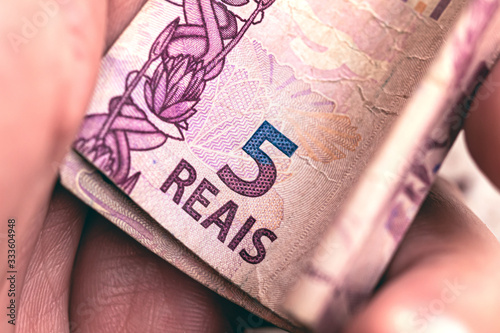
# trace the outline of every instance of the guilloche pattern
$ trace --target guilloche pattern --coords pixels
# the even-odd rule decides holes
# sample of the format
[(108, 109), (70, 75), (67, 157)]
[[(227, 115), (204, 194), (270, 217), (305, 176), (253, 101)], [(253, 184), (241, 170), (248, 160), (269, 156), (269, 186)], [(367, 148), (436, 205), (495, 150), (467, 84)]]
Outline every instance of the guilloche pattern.
[[(74, 148), (79, 155), (71, 154), (61, 172), (66, 186), (149, 248), (215, 291), (279, 325), (292, 330), (300, 325), (281, 307), (329, 226), (338, 224), (340, 209), (348, 204), (354, 188), (400, 115), (466, 1), (440, 1), (382, 1), (258, 0), (150, 0), (104, 58), (96, 89)], [(372, 224), (387, 248), (395, 248), (408, 224), (399, 219), (418, 204), (416, 199), (394, 213), (395, 218), (382, 227)], [(356, 258), (357, 252), (348, 246), (330, 257)], [(341, 306), (349, 309), (355, 305), (351, 298), (340, 298)], [(361, 212), (375, 200), (367, 199), (358, 208)], [(417, 177), (427, 174), (427, 169), (415, 168)], [(414, 195), (417, 199), (426, 192), (427, 184)], [(350, 233), (349, 226), (341, 226), (340, 234)], [(370, 269), (370, 281), (376, 279), (376, 269)], [(177, 251), (179, 258), (173, 260), (168, 251)], [(194, 255), (198, 261), (177, 259)], [(374, 247), (369, 241), (366, 250)], [(378, 258), (374, 250), (371, 257)]]

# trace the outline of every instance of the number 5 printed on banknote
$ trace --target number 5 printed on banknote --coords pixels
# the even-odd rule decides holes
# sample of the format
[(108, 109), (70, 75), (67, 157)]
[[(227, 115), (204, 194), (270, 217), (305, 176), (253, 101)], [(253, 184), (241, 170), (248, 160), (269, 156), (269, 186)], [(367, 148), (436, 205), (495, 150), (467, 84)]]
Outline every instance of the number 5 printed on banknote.
[[(298, 330), (305, 325), (319, 330), (340, 328), (362, 299), (367, 297), (385, 267), (432, 182), (435, 173), (459, 127), (450, 125), (451, 107), (460, 103), (474, 88), (475, 79), (492, 65), (498, 44), (490, 35), (488, 46), (481, 44), (499, 5), (496, 1), (475, 1), (471, 11), (484, 23), (469, 31), (470, 20), (459, 20), (462, 30), (451, 35), (469, 34), (470, 52), (462, 56), (465, 45), (460, 40), (440, 53), (442, 73), (433, 66), (430, 71), (443, 79), (436, 90), (424, 76), (467, 2), (458, 0), (425, 1), (377, 0), (149, 0), (104, 58), (95, 93), (74, 146), (61, 170), (62, 183), (80, 198), (167, 261), (216, 292), (285, 329)], [(362, 222), (350, 217), (355, 210), (361, 213)], [(454, 68), (446, 62), (453, 58)], [(431, 136), (438, 128), (440, 135)]]

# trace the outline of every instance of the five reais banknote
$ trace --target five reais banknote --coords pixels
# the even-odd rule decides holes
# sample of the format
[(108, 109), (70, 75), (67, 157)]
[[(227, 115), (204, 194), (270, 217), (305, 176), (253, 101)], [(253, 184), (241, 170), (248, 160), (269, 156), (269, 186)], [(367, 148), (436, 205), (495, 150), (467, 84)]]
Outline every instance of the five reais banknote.
[(500, 43), (499, 1), (425, 0), (348, 0), (150, 0), (103, 59), (99, 80), (78, 137), (61, 170), (62, 181), (72, 192), (158, 255), (212, 290), (285, 329), (300, 330), (305, 326), (321, 332), (336, 332), (370, 294), (415, 214), (459, 128), (475, 90), (495, 62)]

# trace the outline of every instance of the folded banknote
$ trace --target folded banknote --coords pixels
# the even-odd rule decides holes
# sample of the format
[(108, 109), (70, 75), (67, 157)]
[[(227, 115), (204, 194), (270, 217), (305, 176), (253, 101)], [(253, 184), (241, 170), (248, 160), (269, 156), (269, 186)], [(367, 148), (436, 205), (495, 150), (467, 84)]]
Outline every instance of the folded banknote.
[(168, 0), (150, 0), (105, 56), (95, 92), (74, 147), (61, 168), (62, 183), (76, 195), (158, 255), (209, 288), (282, 328), (297, 332), (305, 327), (331, 332), (339, 329), (371, 292), (428, 191), (441, 162), (460, 127), (472, 94), (494, 63), (498, 52), (498, 1), (429, 0), (425, 1), (379, 0)]

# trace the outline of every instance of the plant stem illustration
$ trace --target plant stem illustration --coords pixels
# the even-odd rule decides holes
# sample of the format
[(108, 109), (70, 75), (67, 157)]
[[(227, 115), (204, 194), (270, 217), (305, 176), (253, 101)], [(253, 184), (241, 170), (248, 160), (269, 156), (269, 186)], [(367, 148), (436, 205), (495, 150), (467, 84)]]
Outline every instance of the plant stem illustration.
[[(184, 132), (189, 130), (188, 120), (198, 111), (194, 108), (198, 103), (208, 81), (217, 77), (223, 69), (226, 56), (236, 47), (250, 27), (261, 22), (264, 17), (264, 13), (276, 0), (256, 0), (254, 9), (247, 19), (243, 19), (233, 13), (227, 6), (245, 6), (250, 4), (250, 0), (184, 0), (182, 4), (185, 22), (181, 24), (181, 19), (177, 18), (169, 23), (152, 44), (148, 58), (140, 70), (134, 70), (127, 75), (124, 91), (122, 95), (111, 98), (107, 113), (89, 115), (85, 118), (82, 130), (75, 144), (75, 148), (89, 159), (127, 193), (131, 192), (140, 177), (140, 172), (129, 175), (131, 166), (130, 151), (146, 151), (155, 149), (163, 145), (169, 139), (184, 141)], [(144, 80), (144, 99), (149, 111), (163, 122), (174, 125), (180, 133), (180, 137), (174, 137), (161, 131), (149, 120), (145, 113), (133, 99), (132, 94)], [(160, 61), (151, 78), (147, 74), (152, 65)], [(238, 20), (244, 22), (238, 30)]]

